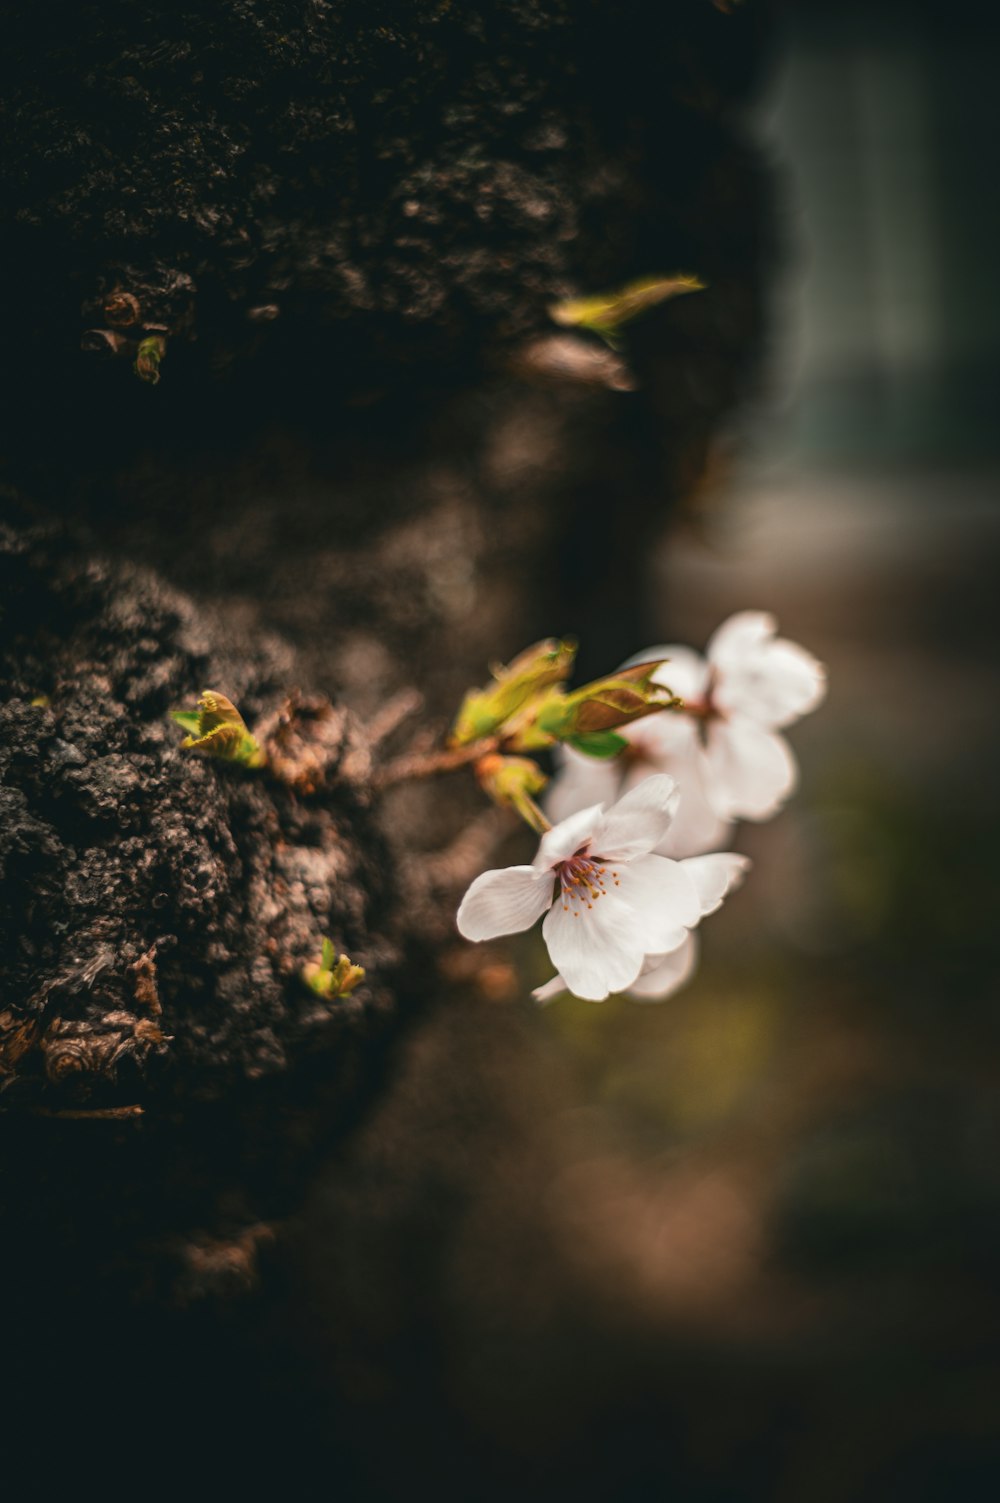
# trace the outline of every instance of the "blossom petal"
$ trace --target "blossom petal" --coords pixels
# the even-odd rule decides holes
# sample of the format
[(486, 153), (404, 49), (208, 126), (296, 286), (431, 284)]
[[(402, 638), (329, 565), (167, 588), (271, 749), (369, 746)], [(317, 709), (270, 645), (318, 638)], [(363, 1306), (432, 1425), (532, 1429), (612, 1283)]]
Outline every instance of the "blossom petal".
[(673, 694), (684, 699), (699, 699), (704, 695), (707, 685), (709, 668), (704, 658), (689, 647), (672, 644), (653, 647), (632, 657), (622, 666), (627, 667), (660, 659), (667, 659), (653, 676), (653, 682), (670, 689)]
[(716, 632), (709, 646), (709, 657), (717, 672), (715, 700), (723, 710), (741, 713), (770, 728), (779, 728), (791, 723), (812, 710), (822, 701), (826, 691), (826, 678), (824, 666), (802, 647), (786, 639), (775, 639), (776, 624), (772, 616), (760, 612), (743, 612), (731, 618)]
[(681, 987), (691, 976), (696, 966), (698, 957), (698, 944), (696, 935), (688, 933), (680, 945), (665, 955), (648, 957), (641, 974), (628, 988), (629, 994), (638, 1001), (647, 1002), (661, 1001)]
[[(665, 835), (655, 848), (658, 853), (676, 858), (687, 857), (717, 848), (727, 840), (733, 823), (715, 808), (711, 796), (712, 780), (696, 724), (690, 717), (675, 713), (664, 713), (639, 723), (634, 732), (642, 732), (642, 757), (629, 764), (625, 782), (626, 789), (644, 776), (648, 776), (653, 765), (675, 778), (680, 795), (677, 811)], [(639, 740), (636, 734), (629, 740)]]
[(626, 757), (629, 769), (634, 765), (633, 758), (647, 765), (647, 770), (672, 771), (669, 762), (677, 757), (686, 755), (690, 749), (697, 745), (697, 728), (694, 720), (680, 711), (663, 711), (640, 720), (622, 730), (631, 745)]
[(549, 819), (556, 824), (588, 807), (613, 802), (620, 790), (622, 778), (622, 762), (617, 758), (596, 758), (579, 753), (569, 746), (558, 748), (559, 770), (546, 792), (543, 807)]
[(646, 954), (659, 953), (670, 949), (679, 928), (689, 928), (698, 923), (702, 915), (701, 899), (694, 881), (686, 869), (686, 865), (659, 855), (650, 854), (622, 866), (618, 874), (618, 892), (638, 919), (641, 928), (642, 948)]
[(589, 843), (601, 820), (603, 809), (599, 803), (579, 810), (555, 825), (543, 835), (533, 865), (538, 872), (549, 872), (560, 862), (574, 855)]
[(639, 919), (617, 893), (613, 892), (601, 898), (589, 909), (571, 905), (567, 908), (557, 899), (544, 921), (543, 934), (553, 963), (565, 980), (567, 988), (579, 997), (600, 1002), (610, 993), (626, 989), (639, 974), (645, 956)]
[(623, 794), (656, 772), (672, 775), (678, 785), (680, 798), (676, 813), (665, 835), (655, 848), (658, 853), (676, 858), (689, 856), (717, 848), (727, 840), (733, 822), (719, 814), (711, 803), (708, 786), (710, 779), (696, 721), (680, 712), (665, 712), (638, 722), (624, 731), (630, 743), (630, 751), (623, 759), (624, 767)]
[(713, 850), (727, 842), (734, 826), (732, 819), (720, 816), (708, 797), (703, 779), (699, 776), (681, 784), (681, 798), (677, 815), (666, 836), (656, 847), (658, 853), (678, 859)]
[(701, 916), (705, 916), (717, 910), (729, 892), (740, 886), (751, 864), (748, 857), (733, 852), (724, 852), (699, 856), (685, 860), (681, 864), (697, 890), (701, 907)]
[(789, 747), (782, 737), (743, 715), (733, 715), (727, 720), (710, 724), (706, 754), (710, 770), (711, 802), (717, 810), (731, 818), (765, 819), (773, 815), (793, 790), (797, 780), (796, 764)]
[(531, 927), (551, 905), (554, 879), (530, 866), (514, 866), (507, 868), (488, 871), (476, 878), (466, 893), (457, 914), (457, 927), (465, 939), (481, 941), (524, 931)]
[(617, 861), (628, 861), (651, 851), (666, 835), (679, 803), (679, 793), (674, 779), (664, 774), (655, 774), (644, 779), (601, 816), (591, 836), (591, 849), (594, 855)]
[(752, 610), (745, 610), (733, 614), (716, 629), (709, 641), (706, 652), (707, 661), (717, 669), (724, 671), (731, 667), (737, 667), (763, 643), (774, 636), (777, 629), (776, 619), (771, 613)]
[(567, 991), (566, 983), (562, 976), (557, 973), (550, 981), (534, 989), (532, 993), (533, 998), (540, 1004), (546, 1004)]

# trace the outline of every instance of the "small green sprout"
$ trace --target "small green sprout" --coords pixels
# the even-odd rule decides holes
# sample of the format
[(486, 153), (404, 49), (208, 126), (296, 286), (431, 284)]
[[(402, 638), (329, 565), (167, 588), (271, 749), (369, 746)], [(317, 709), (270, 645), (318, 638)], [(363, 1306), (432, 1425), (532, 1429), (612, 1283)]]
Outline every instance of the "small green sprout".
[(326, 1000), (349, 995), (365, 978), (365, 969), (355, 964), (344, 953), (337, 957), (334, 945), (330, 939), (324, 937), (320, 961), (308, 963), (301, 972), (302, 979), (309, 988)]
[(549, 307), (549, 315), (555, 323), (567, 327), (583, 327), (595, 333), (613, 349), (618, 349), (618, 333), (622, 326), (660, 303), (683, 294), (704, 290), (705, 285), (696, 276), (677, 274), (672, 277), (645, 278), (631, 282), (619, 290), (587, 297), (564, 300)]
[(166, 341), (161, 335), (150, 335), (140, 341), (134, 366), (135, 374), (146, 383), (154, 385), (160, 381), (160, 365), (166, 351)]
[(258, 768), (264, 765), (266, 759), (263, 751), (247, 727), (240, 713), (228, 698), (217, 691), (205, 690), (200, 696), (197, 710), (171, 710), (171, 717), (188, 732), (181, 744), (184, 749), (195, 749), (209, 755), (250, 768)]

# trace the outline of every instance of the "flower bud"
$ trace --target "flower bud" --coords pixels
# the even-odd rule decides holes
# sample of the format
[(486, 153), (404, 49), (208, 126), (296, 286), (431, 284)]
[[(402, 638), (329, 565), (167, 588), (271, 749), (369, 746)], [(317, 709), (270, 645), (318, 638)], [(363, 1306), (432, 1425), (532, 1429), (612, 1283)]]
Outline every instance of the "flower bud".
[(498, 665), (491, 668), (495, 683), (480, 691), (471, 691), (466, 695), (452, 730), (451, 744), (461, 746), (492, 735), (532, 700), (567, 677), (575, 656), (576, 644), (568, 640), (547, 639), (525, 650), (508, 665)]
[(595, 756), (613, 756), (625, 746), (624, 739), (614, 734), (615, 730), (645, 716), (670, 708), (679, 703), (669, 689), (651, 681), (662, 661), (649, 661), (592, 682), (570, 693), (555, 689), (534, 709), (531, 722), (519, 727), (510, 744), (517, 750), (537, 749), (557, 741), (568, 742), (587, 754)]
[(497, 803), (514, 805), (524, 795), (532, 796), (542, 791), (548, 779), (536, 763), (527, 758), (491, 754), (482, 758), (476, 765), (476, 774), (481, 787)]
[(546, 822), (534, 801), (534, 795), (539, 794), (549, 780), (534, 761), (524, 757), (487, 754), (476, 763), (476, 776), (484, 792), (497, 804), (513, 808), (534, 830), (546, 828)]

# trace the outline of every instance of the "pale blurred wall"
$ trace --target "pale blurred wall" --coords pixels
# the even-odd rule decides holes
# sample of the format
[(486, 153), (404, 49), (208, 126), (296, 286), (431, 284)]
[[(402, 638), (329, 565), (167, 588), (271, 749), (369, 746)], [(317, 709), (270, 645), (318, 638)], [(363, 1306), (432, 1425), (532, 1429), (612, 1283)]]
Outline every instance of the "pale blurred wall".
[(786, 180), (791, 276), (779, 300), (773, 380), (787, 402), (781, 442), (801, 453), (818, 457), (964, 456), (996, 454), (1000, 323), (995, 254), (1000, 238), (1000, 92), (997, 88), (997, 24), (989, 10), (926, 5), (808, 3), (787, 6), (781, 58), (761, 110), (761, 129)]

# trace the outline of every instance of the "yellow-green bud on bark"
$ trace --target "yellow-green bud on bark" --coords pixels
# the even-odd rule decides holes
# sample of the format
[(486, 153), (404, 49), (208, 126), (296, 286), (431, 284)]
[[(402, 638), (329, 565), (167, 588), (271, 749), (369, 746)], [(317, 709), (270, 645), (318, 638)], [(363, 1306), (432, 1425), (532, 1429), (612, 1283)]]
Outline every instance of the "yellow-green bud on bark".
[(249, 731), (240, 713), (228, 698), (217, 691), (206, 690), (200, 696), (197, 709), (193, 711), (171, 711), (171, 717), (189, 733), (181, 743), (182, 748), (199, 750), (205, 754), (252, 768), (264, 766), (265, 756), (258, 743)]
[(160, 364), (166, 352), (166, 341), (160, 336), (152, 335), (143, 339), (139, 344), (134, 367), (136, 375), (147, 384), (156, 385), (160, 379)]
[(616, 291), (563, 301), (549, 307), (549, 315), (554, 322), (565, 327), (582, 327), (593, 331), (612, 347), (616, 347), (617, 333), (623, 325), (662, 302), (682, 294), (703, 290), (705, 285), (696, 277), (678, 273), (671, 277), (654, 277), (637, 280)]
[(365, 977), (365, 968), (356, 965), (343, 953), (338, 958), (331, 940), (324, 938), (320, 961), (307, 964), (302, 971), (302, 979), (311, 989), (326, 1000), (349, 995)]

